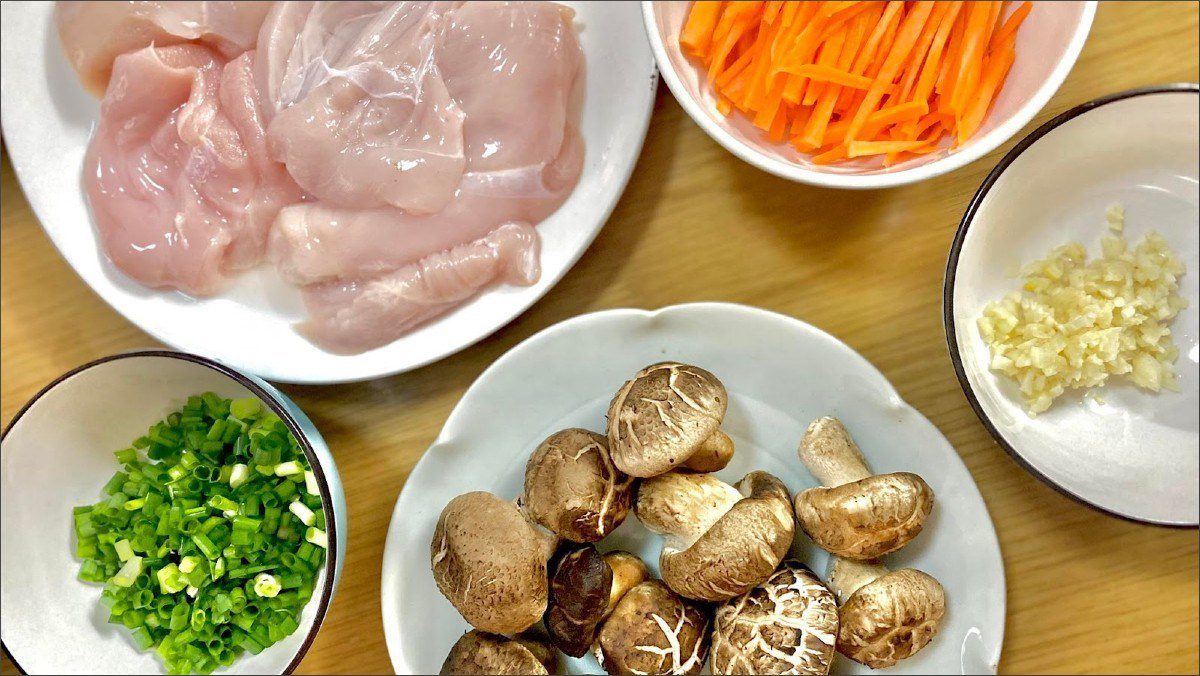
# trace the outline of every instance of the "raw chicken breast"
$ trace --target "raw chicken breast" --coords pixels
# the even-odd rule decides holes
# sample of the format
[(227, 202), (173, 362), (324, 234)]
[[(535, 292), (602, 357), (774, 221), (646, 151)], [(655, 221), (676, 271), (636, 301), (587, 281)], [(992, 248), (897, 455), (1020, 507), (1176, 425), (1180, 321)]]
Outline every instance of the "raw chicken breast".
[(395, 270), (430, 255), (479, 238), (506, 222), (538, 223), (555, 211), (572, 191), (582, 170), (583, 143), (574, 127), (567, 129), (561, 154), (547, 166), (507, 171), (467, 173), (456, 199), (438, 214), (411, 214), (396, 208), (346, 209), (319, 203), (294, 205), (282, 209), (271, 234), (270, 256), (286, 279), (299, 285), (339, 278), (359, 279)]
[(149, 47), (116, 58), (111, 83), (101, 107), (101, 118), (85, 159), (85, 187), (104, 250), (119, 269), (147, 286), (173, 288), (201, 296), (218, 290), (227, 270), (252, 266), (261, 260), (269, 228), (282, 205), (299, 201), (301, 193), (282, 168), (267, 157), (257, 92), (252, 76), (253, 51), (226, 64), (208, 48), (196, 45), (177, 45), (159, 48)]
[(461, 303), (489, 284), (500, 281), (526, 285), (534, 283), (540, 275), (537, 233), (530, 225), (506, 224), (478, 240), (428, 257), (394, 272), (365, 282), (333, 282), (306, 287), (304, 297), (311, 318), (297, 327), (301, 333), (325, 349), (339, 353), (357, 353), (390, 343), (413, 328)]
[(274, 115), (268, 132), (272, 153), (308, 193), (331, 205), (359, 208), (397, 207), (413, 213), (434, 213), (450, 202), (464, 171), (463, 112), (448, 91), (434, 53), (443, 35), (446, 14), (456, 3), (285, 2), (265, 21), (259, 41), (264, 57), (258, 66), (258, 82), (269, 98)]
[[(445, 75), (446, 87), (467, 115), (463, 126), (467, 172), (456, 185), (454, 200), (437, 213), (425, 215), (393, 208), (347, 209), (328, 202), (285, 209), (271, 240), (271, 255), (287, 278), (299, 284), (333, 277), (354, 278), (394, 270), (457, 244), (477, 239), (506, 221), (539, 222), (559, 207), (576, 184), (582, 167), (583, 143), (568, 120), (570, 98), (581, 63), (581, 53), (570, 22), (570, 11), (553, 3), (483, 3), (469, 3), (449, 13), (433, 62)], [(273, 139), (286, 118), (277, 116), (268, 128)], [(264, 37), (278, 18), (279, 9), (264, 24)]]
[(167, 2), (59, 1), (56, 6), (55, 17), (62, 49), (87, 90), (100, 97), (105, 92), (116, 56), (153, 45), (161, 47), (197, 40), (229, 60), (254, 47), (259, 29), (270, 7), (268, 2), (189, 1)]

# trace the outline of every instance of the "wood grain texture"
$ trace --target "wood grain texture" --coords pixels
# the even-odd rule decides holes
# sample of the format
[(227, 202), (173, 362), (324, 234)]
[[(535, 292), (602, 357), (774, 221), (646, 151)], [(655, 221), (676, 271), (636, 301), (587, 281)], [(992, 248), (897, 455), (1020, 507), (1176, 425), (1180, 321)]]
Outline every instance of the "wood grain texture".
[[(305, 673), (390, 673), (380, 618), (379, 581), (382, 548), (393, 503), (414, 466), (467, 386), (497, 357), (541, 328), (584, 312), (630, 306), (653, 308), (681, 302), (719, 300), (757, 305), (801, 318), (840, 337), (884, 372), (905, 399), (927, 416), (957, 448), (983, 493), (999, 534), (1008, 578), (1008, 623), (1001, 670), (1013, 673), (1198, 672), (1198, 533), (1194, 530), (1168, 530), (1111, 519), (1065, 498), (1024, 472), (996, 445), (969, 408), (951, 369), (941, 323), (941, 291), (946, 252), (968, 199), (1007, 147), (949, 176), (889, 191), (863, 192), (825, 190), (798, 185), (762, 173), (725, 152), (692, 123), (662, 86), (646, 144), (630, 186), (607, 226), (579, 264), (546, 297), (520, 318), (472, 348), (415, 372), (367, 383), (327, 387), (284, 387), (324, 433), (340, 465), (350, 509), (349, 547), (343, 579), (325, 626), (300, 670)], [(2, 368), (0, 414), (5, 422), (45, 383), (73, 366), (108, 353), (154, 344), (93, 294), (57, 254), (32, 215), (5, 159), (0, 250), (0, 340)], [(1029, 128), (1074, 105), (1124, 88), (1198, 79), (1197, 3), (1103, 3), (1081, 59), (1060, 91)]]

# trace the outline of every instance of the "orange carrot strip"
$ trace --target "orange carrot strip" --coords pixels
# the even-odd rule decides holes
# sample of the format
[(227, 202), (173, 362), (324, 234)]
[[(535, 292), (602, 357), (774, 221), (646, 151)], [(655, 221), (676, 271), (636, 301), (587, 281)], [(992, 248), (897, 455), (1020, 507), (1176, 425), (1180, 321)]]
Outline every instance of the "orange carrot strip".
[(978, 130), (1007, 74), (1016, 56), (1013, 50), (1006, 42), (988, 59), (983, 71), (977, 93), (964, 114), (957, 129), (957, 143), (962, 144)]
[(839, 145), (814, 156), (811, 159), (812, 163), (818, 165), (824, 165), (833, 163), (847, 158), (847, 152), (845, 146)]
[(769, 24), (774, 23), (784, 3), (780, 0), (771, 0), (765, 3), (763, 12), (762, 21)]
[[(955, 24), (963, 3), (958, 1), (950, 3), (939, 24), (924, 64), (922, 64), (921, 71), (916, 84), (908, 100), (921, 101), (928, 101), (931, 97), (937, 77), (942, 65), (943, 51), (951, 31)], [(913, 123), (906, 123), (904, 126), (907, 136), (915, 137)]]
[(976, 2), (971, 5), (965, 34), (963, 40), (961, 59), (957, 70), (955, 88), (951, 98), (951, 104), (956, 113), (961, 113), (977, 87), (983, 59), (990, 36), (987, 25), (992, 13), (993, 2)]
[(722, 9), (723, 1), (701, 0), (692, 5), (680, 36), (680, 46), (695, 56), (706, 55), (711, 44), (713, 33)]
[(963, 37), (970, 8), (964, 4), (963, 9), (959, 12), (954, 25), (951, 30), (946, 56), (938, 75), (934, 90), (938, 95), (938, 102), (937, 111), (950, 114), (953, 110), (951, 103), (956, 76), (961, 57)]
[(926, 145), (927, 141), (863, 141), (851, 140), (847, 145), (847, 157), (852, 158), (870, 155), (876, 155), (888, 153), (906, 151)]
[[(834, 67), (840, 58), (846, 36), (846, 32), (838, 32), (833, 35), (821, 46), (816, 65), (819, 66)], [(802, 105), (809, 106), (814, 105), (826, 86), (824, 81), (811, 79), (802, 100)]]
[(871, 88), (867, 90), (863, 102), (855, 113), (846, 137), (853, 143), (869, 115), (874, 112), (885, 91), (891, 84), (900, 68), (908, 57), (932, 11), (934, 2), (917, 2), (898, 29), (894, 45), (887, 55)]
[[(835, 81), (830, 81), (817, 102), (804, 130), (803, 142), (815, 149), (824, 145), (824, 137), (834, 109), (843, 87)], [(851, 66), (866, 35), (872, 17), (868, 14), (859, 14), (851, 23), (848, 29), (843, 49), (836, 65), (843, 72)], [(862, 78), (869, 87), (870, 81)], [(857, 77), (847, 73), (852, 77)]]
[(1009, 36), (1014, 34), (1031, 11), (1033, 3), (1027, 0), (1019, 5), (1007, 18), (1001, 26), (992, 37), (992, 46), (996, 45), (1006, 40)]
[(862, 128), (865, 136), (874, 136), (878, 131), (891, 125), (897, 124), (911, 120), (916, 120), (928, 112), (928, 104), (923, 101), (914, 101), (890, 106), (876, 111), (868, 117)]
[[(776, 68), (780, 67), (783, 63), (799, 64), (809, 63), (820, 44), (818, 38), (829, 17), (829, 3), (817, 3), (817, 8), (805, 27), (796, 35), (789, 49), (780, 59)], [(799, 78), (789, 78), (783, 94), (784, 99), (793, 104), (800, 102), (808, 79), (801, 77)]]
[[(896, 20), (903, 6), (903, 1), (895, 1), (887, 3), (877, 16), (872, 14), (875, 18), (875, 24), (862, 49), (856, 57), (850, 70), (854, 74), (863, 74), (874, 59), (877, 50), (890, 24)], [(854, 91), (843, 89), (835, 106), (835, 111), (845, 112), (854, 98)]]
[(901, 103), (910, 100), (909, 96), (915, 86), (917, 78), (927, 57), (942, 20), (951, 7), (950, 3), (938, 3), (934, 8), (928, 21), (924, 27), (910, 59), (911, 62), (905, 73), (896, 103)]
[(785, 72), (801, 76), (817, 82), (827, 82), (842, 86), (860, 89), (868, 89), (873, 81), (863, 76), (854, 74), (828, 65), (812, 64), (806, 64), (796, 67), (789, 67), (784, 69)]

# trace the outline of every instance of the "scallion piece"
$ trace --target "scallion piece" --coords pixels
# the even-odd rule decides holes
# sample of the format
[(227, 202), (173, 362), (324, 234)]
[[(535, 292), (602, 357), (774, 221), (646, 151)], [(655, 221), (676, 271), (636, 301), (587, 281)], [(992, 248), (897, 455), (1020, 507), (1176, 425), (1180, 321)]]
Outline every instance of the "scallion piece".
[(312, 527), (311, 527), (306, 530), (305, 537), (306, 541), (322, 549), (327, 549), (328, 547), (327, 535), (325, 531)]
[(315, 522), (316, 517), (312, 510), (308, 508), (308, 506), (298, 500), (289, 504), (289, 510), (306, 526), (313, 526)]
[(132, 587), (136, 579), (142, 573), (142, 568), (143, 558), (138, 556), (131, 556), (110, 580), (111, 583), (120, 587), (127, 588)]
[(269, 598), (273, 598), (277, 596), (281, 590), (281, 586), (278, 580), (272, 574), (263, 572), (259, 574), (255, 577), (253, 586), (255, 593), (262, 597)]

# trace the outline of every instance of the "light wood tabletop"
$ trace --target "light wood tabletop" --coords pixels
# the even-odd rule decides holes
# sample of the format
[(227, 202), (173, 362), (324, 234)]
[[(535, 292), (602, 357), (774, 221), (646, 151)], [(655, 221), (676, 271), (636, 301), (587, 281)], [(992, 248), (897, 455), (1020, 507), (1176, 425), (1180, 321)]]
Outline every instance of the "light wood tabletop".
[[(999, 534), (1008, 580), (1008, 617), (1001, 671), (1015, 673), (1086, 672), (1198, 672), (1198, 531), (1172, 530), (1115, 520), (1064, 497), (1025, 472), (995, 443), (970, 409), (951, 368), (941, 321), (942, 282), (948, 247), (969, 198), (1012, 142), (978, 162), (942, 178), (884, 192), (835, 191), (797, 185), (760, 172), (727, 153), (690, 121), (662, 85), (646, 143), (630, 185), (605, 229), (574, 269), (534, 307), (489, 338), (451, 357), (408, 374), (353, 385), (283, 388), (310, 415), (332, 447), (343, 478), (349, 507), (349, 545), (341, 585), (325, 624), (300, 670), (306, 673), (390, 673), (381, 622), (379, 582), (383, 544), (394, 502), (406, 479), (464, 390), (495, 358), (544, 327), (585, 312), (620, 307), (653, 308), (688, 301), (727, 301), (759, 306), (801, 318), (839, 337), (881, 369), (905, 399), (932, 421), (957, 449), (979, 485)], [(2, 178), (2, 398), (0, 409), (5, 425), (28, 398), (57, 375), (90, 359), (155, 342), (112, 310), (81, 282), (52, 246), (29, 209), (5, 157)], [(1058, 112), (1098, 96), (1141, 85), (1198, 80), (1198, 3), (1104, 2), (1086, 47), (1065, 84), (1027, 131)]]

